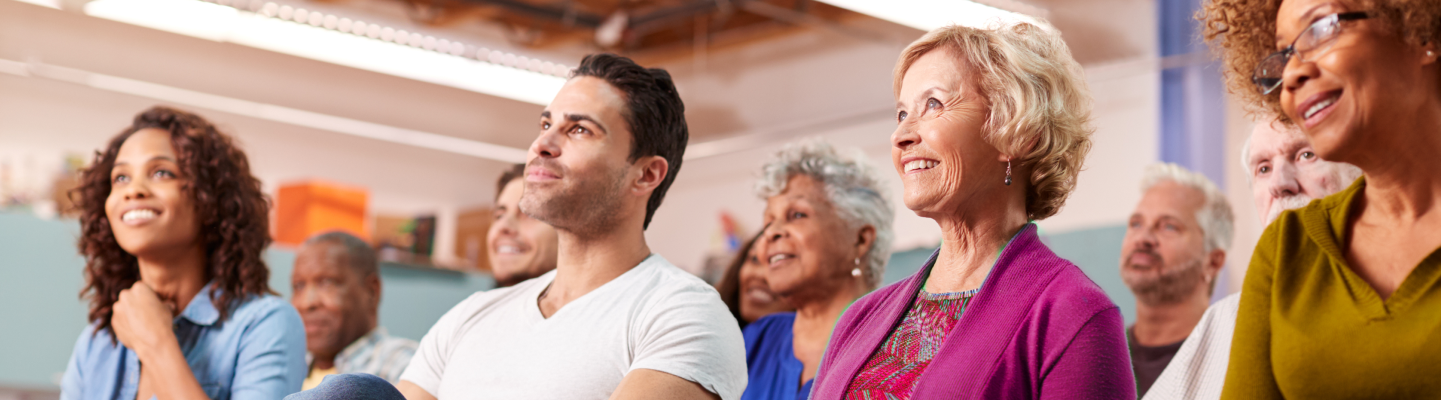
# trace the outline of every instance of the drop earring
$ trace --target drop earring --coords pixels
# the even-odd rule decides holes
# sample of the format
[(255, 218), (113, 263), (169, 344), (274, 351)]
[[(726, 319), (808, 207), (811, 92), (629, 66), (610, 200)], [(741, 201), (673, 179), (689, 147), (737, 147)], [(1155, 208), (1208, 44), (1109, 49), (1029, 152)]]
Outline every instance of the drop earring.
[(1007, 164), (1006, 175), (1004, 180), (1004, 184), (1008, 186), (1011, 185), (1012, 181), (1011, 172), (1011, 163), (1008, 159)]
[(857, 266), (851, 271), (851, 275), (854, 277), (859, 277), (862, 275), (862, 271), (859, 267), (860, 263), (860, 259), (855, 257), (854, 264)]

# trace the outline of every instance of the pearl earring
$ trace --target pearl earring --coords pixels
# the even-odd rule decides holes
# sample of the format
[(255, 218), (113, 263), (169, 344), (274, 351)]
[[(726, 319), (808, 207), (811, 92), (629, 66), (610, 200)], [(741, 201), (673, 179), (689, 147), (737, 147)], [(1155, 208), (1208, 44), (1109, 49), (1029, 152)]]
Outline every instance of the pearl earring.
[(854, 264), (858, 267), (854, 268), (851, 272), (852, 277), (859, 277), (862, 275), (862, 271), (859, 267), (860, 263), (860, 259), (855, 257)]

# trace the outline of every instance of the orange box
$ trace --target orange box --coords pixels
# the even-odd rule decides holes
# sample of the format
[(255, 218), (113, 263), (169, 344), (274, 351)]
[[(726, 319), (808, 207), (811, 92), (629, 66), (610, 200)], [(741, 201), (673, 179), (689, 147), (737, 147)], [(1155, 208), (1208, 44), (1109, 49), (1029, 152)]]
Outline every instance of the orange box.
[(366, 228), (365, 219), (368, 197), (367, 189), (320, 181), (308, 181), (281, 185), (276, 196), (274, 239), (279, 244), (299, 245), (312, 235), (326, 231), (339, 230), (347, 232), (369, 241), (369, 232)]

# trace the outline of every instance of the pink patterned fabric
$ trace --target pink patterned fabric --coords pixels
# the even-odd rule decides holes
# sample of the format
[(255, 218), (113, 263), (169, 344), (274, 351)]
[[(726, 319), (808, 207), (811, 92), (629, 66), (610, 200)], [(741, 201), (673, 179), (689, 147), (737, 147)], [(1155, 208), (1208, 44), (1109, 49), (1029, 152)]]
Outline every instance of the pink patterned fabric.
[(970, 301), (979, 290), (936, 294), (927, 293), (923, 288), (917, 296), (904, 319), (897, 328), (875, 352), (854, 379), (845, 398), (860, 400), (883, 399), (908, 399), (917, 381), (959, 320)]

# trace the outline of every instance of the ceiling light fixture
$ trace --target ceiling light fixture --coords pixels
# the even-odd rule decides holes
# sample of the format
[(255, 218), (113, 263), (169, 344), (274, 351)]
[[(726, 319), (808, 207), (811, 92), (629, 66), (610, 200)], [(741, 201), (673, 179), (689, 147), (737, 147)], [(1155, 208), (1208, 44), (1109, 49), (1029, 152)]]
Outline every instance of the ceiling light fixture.
[(0, 72), (17, 76), (43, 78), (87, 86), (97, 89), (158, 100), (178, 105), (219, 111), (254, 118), (428, 149), (488, 159), (508, 163), (520, 163), (526, 160), (527, 150), (456, 137), (409, 129), (287, 107), (245, 100), (75, 69), (39, 63), (0, 59)]
[(228, 42), (335, 64), (437, 84), (540, 105), (548, 104), (563, 84), (569, 67), (425, 35), (275, 3), (252, 0), (218, 0), (214, 3), (197, 0), (97, 0), (86, 4), (85, 11), (88, 15), (219, 42)]
[(992, 28), (1022, 22), (1037, 24), (1037, 19), (1031, 16), (965, 0), (889, 0), (885, 1), (863, 0), (817, 0), (824, 3), (926, 31), (953, 24), (976, 28)]

